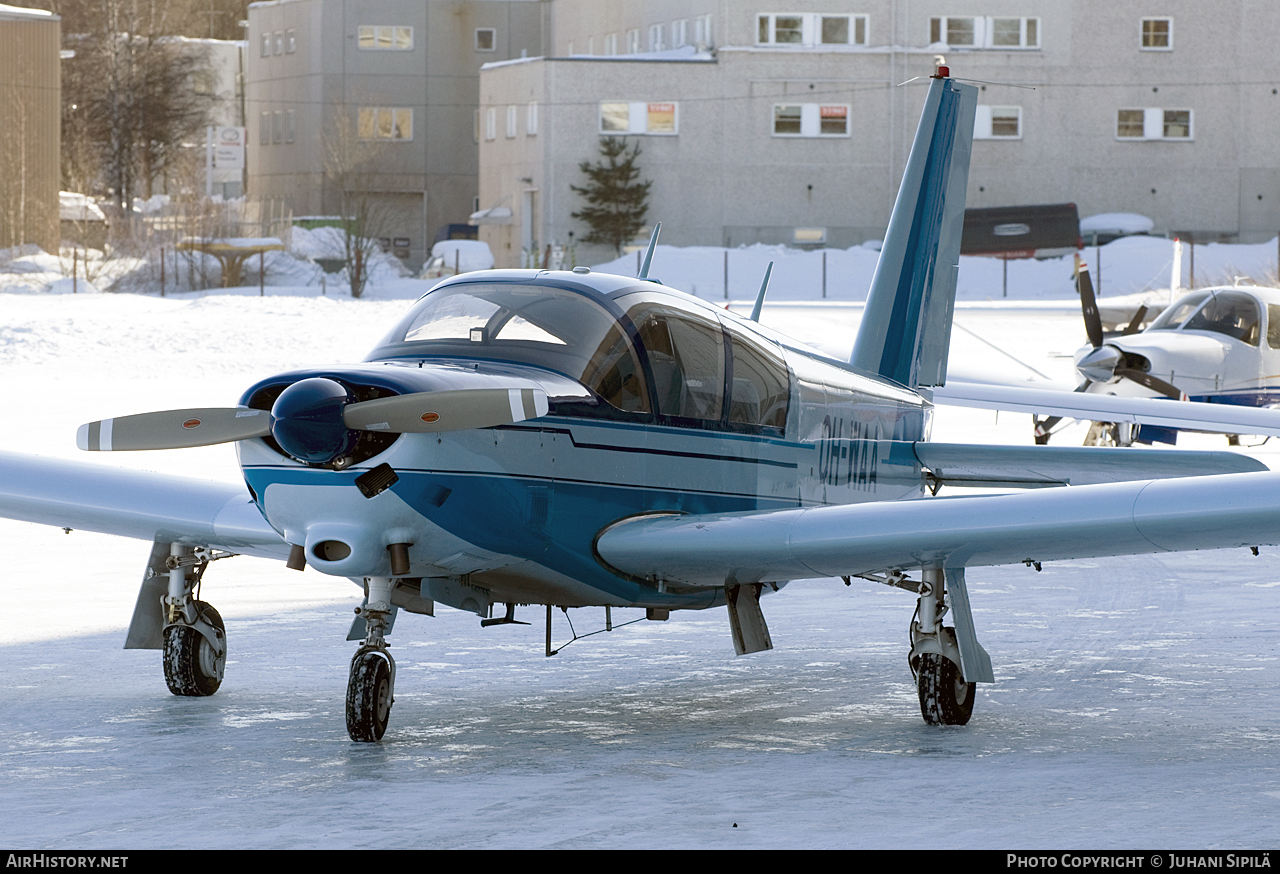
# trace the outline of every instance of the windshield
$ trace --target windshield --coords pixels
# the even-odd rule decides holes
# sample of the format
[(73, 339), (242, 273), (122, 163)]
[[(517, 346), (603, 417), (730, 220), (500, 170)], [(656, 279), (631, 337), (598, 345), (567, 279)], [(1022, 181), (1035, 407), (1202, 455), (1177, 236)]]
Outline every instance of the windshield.
[(606, 308), (586, 294), (568, 289), (512, 283), (469, 283), (451, 285), (434, 290), (417, 302), (375, 349), (368, 360), (410, 356), (480, 358), (527, 364), (558, 372), (576, 380), (617, 409), (629, 412), (648, 412), (647, 394), (637, 356), (618, 321)]
[(1161, 330), (1173, 330), (1179, 327), (1200, 305), (1208, 297), (1208, 293), (1197, 293), (1183, 297), (1169, 307), (1146, 329), (1150, 331)]

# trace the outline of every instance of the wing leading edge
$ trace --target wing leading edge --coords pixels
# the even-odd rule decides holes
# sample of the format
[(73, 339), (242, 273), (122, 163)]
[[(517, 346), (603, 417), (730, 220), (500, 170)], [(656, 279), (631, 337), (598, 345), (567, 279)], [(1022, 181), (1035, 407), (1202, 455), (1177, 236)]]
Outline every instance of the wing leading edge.
[(1265, 472), (1121, 483), (1004, 495), (948, 497), (750, 513), (638, 517), (615, 524), (600, 535), (595, 546), (601, 559), (613, 568), (639, 578), (702, 586), (714, 586), (881, 572), (914, 568), (951, 568), (1280, 543), (1280, 473)]
[(147, 540), (186, 543), (268, 558), (287, 559), (289, 549), (279, 535), (268, 526), (243, 485), (221, 484), (200, 480), (13, 453), (0, 453), (0, 517)]

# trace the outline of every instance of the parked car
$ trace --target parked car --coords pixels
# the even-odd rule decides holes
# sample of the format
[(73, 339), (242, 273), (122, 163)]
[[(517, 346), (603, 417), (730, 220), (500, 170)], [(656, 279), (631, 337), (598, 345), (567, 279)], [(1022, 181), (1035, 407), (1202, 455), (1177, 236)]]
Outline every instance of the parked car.
[(482, 241), (453, 239), (438, 242), (433, 245), (430, 256), (418, 277), (424, 279), (436, 279), (453, 276), (459, 273), (490, 269), (494, 267), (494, 258), (487, 244)]

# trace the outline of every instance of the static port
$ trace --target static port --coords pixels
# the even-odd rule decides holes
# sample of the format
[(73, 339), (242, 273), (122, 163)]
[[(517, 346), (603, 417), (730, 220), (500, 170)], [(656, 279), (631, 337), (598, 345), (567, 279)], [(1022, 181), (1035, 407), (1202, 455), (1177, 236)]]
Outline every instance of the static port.
[(317, 543), (312, 550), (317, 559), (324, 561), (332, 562), (344, 560), (351, 555), (351, 548), (345, 542), (334, 540), (326, 540)]

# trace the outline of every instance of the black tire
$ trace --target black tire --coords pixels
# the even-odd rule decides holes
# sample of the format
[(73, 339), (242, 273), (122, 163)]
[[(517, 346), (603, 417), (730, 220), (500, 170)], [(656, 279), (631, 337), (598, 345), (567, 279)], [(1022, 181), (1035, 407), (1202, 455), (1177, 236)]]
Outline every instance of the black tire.
[(358, 742), (376, 742), (382, 738), (386, 730), (393, 701), (392, 697), (390, 668), (385, 658), (376, 652), (367, 652), (359, 655), (353, 663), (349, 680), (346, 703), (346, 717), (348, 733), (352, 740)]
[(920, 658), (917, 676), (918, 697), (923, 718), (929, 725), (966, 725), (971, 718), (976, 692), (976, 684), (964, 682), (959, 666), (942, 655), (934, 653), (925, 653)]
[[(201, 633), (191, 626), (176, 624), (164, 629), (163, 664), (166, 683), (172, 694), (181, 696), (200, 697), (212, 695), (219, 689), (221, 682), (215, 665), (216, 655), (214, 648)], [(219, 612), (206, 602), (196, 601), (196, 607), (200, 616), (221, 634), (224, 650), (226, 646), (225, 626)]]

